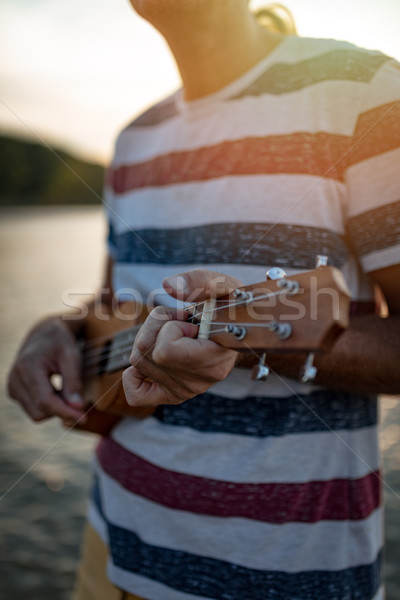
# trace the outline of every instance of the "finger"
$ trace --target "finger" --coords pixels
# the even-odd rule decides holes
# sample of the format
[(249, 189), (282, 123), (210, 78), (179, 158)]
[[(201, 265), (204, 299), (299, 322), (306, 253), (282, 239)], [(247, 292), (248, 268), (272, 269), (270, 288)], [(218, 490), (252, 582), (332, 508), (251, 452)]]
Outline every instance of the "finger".
[(32, 401), (31, 395), (23, 388), (21, 387), (12, 394), (9, 394), (11, 398), (20, 404), (21, 407), (30, 418), (34, 421), (38, 422), (48, 418), (47, 413), (37, 407)]
[(68, 429), (69, 429), (73, 428), (78, 425), (84, 425), (87, 421), (87, 417), (85, 412), (84, 414), (77, 418), (75, 417), (73, 418), (61, 419), (62, 425)]
[(41, 395), (33, 397), (30, 392), (21, 393), (18, 400), (22, 407), (32, 420), (38, 422), (45, 420), (51, 417), (59, 417), (63, 420), (75, 422), (81, 419), (86, 420), (86, 418), (81, 411), (67, 405), (59, 395), (51, 388), (47, 392), (43, 391)]
[(227, 355), (227, 350), (211, 341), (195, 339), (197, 334), (198, 328), (190, 323), (177, 321), (170, 321), (163, 326), (159, 333), (152, 355), (153, 362), (164, 368), (171, 365), (176, 369), (196, 370), (200, 363), (204, 369), (213, 364), (221, 357)]
[(156, 406), (168, 402), (167, 394), (156, 381), (151, 381), (142, 373), (139, 370), (132, 366), (124, 371), (122, 377), (123, 386), (127, 403), (132, 406)]
[(8, 386), (8, 391), (11, 397), (18, 402), (27, 414), (35, 421), (42, 421), (52, 416), (59, 416), (73, 419), (77, 419), (82, 415), (82, 411), (67, 406), (60, 397), (54, 390), (49, 381), (46, 368), (41, 366), (37, 367), (33, 370), (24, 367), (25, 362), (21, 361), (13, 369), (10, 375)]
[[(32, 371), (21, 372), (21, 379), (28, 394), (30, 406), (34, 406), (46, 418), (53, 416), (57, 416), (61, 418), (67, 418), (76, 419), (81, 417), (83, 413), (82, 407), (70, 404), (62, 397), (61, 393), (55, 391), (49, 380), (49, 371), (47, 365), (41, 365), (36, 368), (34, 375), (32, 375)], [(63, 371), (60, 367), (57, 371)]]
[(47, 396), (43, 397), (40, 403), (41, 410), (46, 413), (46, 418), (55, 416), (60, 418), (61, 420), (68, 421), (75, 423), (78, 421), (82, 423), (87, 422), (87, 417), (84, 412), (83, 408), (69, 404), (57, 393), (53, 391), (50, 391)]
[(140, 361), (145, 357), (151, 357), (158, 334), (163, 325), (170, 320), (178, 318), (184, 320), (187, 318), (187, 313), (182, 310), (178, 310), (166, 307), (159, 306), (152, 310), (150, 314), (136, 336), (135, 343), (132, 350), (130, 361), (133, 366), (140, 368)]
[(216, 272), (203, 269), (197, 269), (189, 271), (163, 279), (163, 285), (168, 294), (180, 300), (192, 302), (205, 300), (210, 297), (216, 297), (226, 295), (238, 287), (243, 285), (241, 281), (234, 277)]

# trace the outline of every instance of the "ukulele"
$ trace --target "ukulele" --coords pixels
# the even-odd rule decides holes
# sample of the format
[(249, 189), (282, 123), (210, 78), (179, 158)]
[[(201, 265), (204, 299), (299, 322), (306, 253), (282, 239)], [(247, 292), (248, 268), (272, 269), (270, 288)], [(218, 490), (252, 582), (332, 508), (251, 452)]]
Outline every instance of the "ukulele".
[[(257, 380), (264, 380), (270, 371), (265, 363), (266, 352), (292, 352), (305, 353), (307, 357), (300, 378), (304, 383), (315, 378), (316, 370), (312, 363), (315, 352), (328, 352), (340, 334), (349, 326), (350, 295), (341, 272), (333, 267), (327, 266), (325, 257), (320, 257), (321, 265), (314, 270), (287, 277), (280, 268), (268, 270), (266, 281), (239, 288), (227, 295), (198, 302), (186, 307), (189, 321), (199, 326), (198, 338), (211, 340), (227, 348), (242, 352), (251, 352), (259, 356), (259, 363), (253, 368), (252, 377)], [(76, 425), (77, 429), (106, 435), (122, 416), (147, 417), (155, 411), (154, 407), (139, 408), (130, 406), (126, 401), (123, 390), (121, 377), (123, 370), (130, 366), (129, 358), (135, 337), (149, 312), (147, 308), (133, 302), (125, 302), (118, 307), (118, 313), (111, 314), (111, 310), (101, 304), (102, 311), (91, 310), (83, 326), (82, 359), (83, 393), (88, 421), (85, 425)]]

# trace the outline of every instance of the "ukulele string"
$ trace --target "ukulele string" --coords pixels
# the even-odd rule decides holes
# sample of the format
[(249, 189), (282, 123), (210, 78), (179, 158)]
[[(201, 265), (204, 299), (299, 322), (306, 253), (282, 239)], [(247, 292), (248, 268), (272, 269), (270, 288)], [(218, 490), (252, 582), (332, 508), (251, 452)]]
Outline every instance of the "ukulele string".
[[(253, 303), (262, 300), (270, 299), (278, 296), (288, 292), (286, 289), (282, 289), (275, 292), (271, 292), (260, 296), (248, 298), (231, 303), (225, 304), (221, 306), (205, 310), (189, 316), (192, 318), (196, 318), (210, 312), (213, 313), (220, 310), (239, 306)], [(198, 303), (196, 306), (202, 303)]]
[[(126, 343), (115, 348), (99, 348), (98, 356), (93, 356), (90, 361), (85, 361), (84, 366), (84, 372), (85, 376), (95, 375), (99, 373), (98, 367), (105, 364), (109, 357), (117, 354), (122, 356), (126, 353), (130, 352), (132, 348), (133, 343)], [(214, 321), (210, 323), (210, 334), (222, 333), (226, 333), (226, 326), (232, 323)], [(267, 324), (240, 322), (235, 322), (235, 325), (239, 327), (262, 327), (266, 329), (270, 329), (270, 324)], [(126, 360), (122, 361), (122, 357), (120, 362), (124, 364), (121, 367), (125, 365), (127, 366), (130, 364)], [(216, 329), (211, 328), (219, 325), (220, 327)], [(91, 371), (87, 371), (91, 368)]]
[[(110, 338), (110, 334), (105, 334), (107, 335), (100, 336), (83, 343), (83, 348), (82, 353), (84, 360), (90, 359), (92, 357), (96, 358), (100, 357), (108, 356), (103, 354), (99, 355), (98, 351), (98, 347), (102, 342), (106, 342), (110, 340), (112, 344), (113, 335)], [(142, 324), (136, 325), (126, 330), (120, 331), (121, 335), (128, 335), (134, 332), (136, 334), (139, 330)], [(200, 301), (202, 302), (194, 303), (186, 308), (186, 310), (191, 309), (196, 310), (200, 305), (204, 305), (204, 301)], [(196, 318), (209, 311), (200, 311), (188, 316), (190, 318)], [(231, 305), (225, 305), (216, 309), (217, 310), (231, 306)], [(218, 302), (222, 303), (226, 301), (222, 300), (217, 300), (217, 304)], [(233, 306), (235, 306), (240, 303), (236, 302)]]
[[(112, 346), (112, 340), (121, 335), (121, 337), (126, 337), (129, 335), (136, 335), (142, 325), (137, 325), (135, 326), (117, 333), (112, 336), (110, 334), (102, 336), (95, 338), (89, 342), (85, 342), (83, 345), (82, 355), (84, 359), (89, 358), (89, 359), (93, 356), (98, 356), (99, 344), (109, 341)], [(102, 349), (107, 348), (107, 346), (103, 346)]]
[[(95, 348), (89, 351), (85, 349), (83, 354), (84, 360), (84, 368), (95, 367), (105, 363), (110, 356), (117, 354), (123, 355), (132, 349), (132, 340), (115, 346), (113, 343), (101, 348)], [(189, 318), (195, 318), (200, 317), (204, 314), (230, 308), (253, 303), (262, 300), (266, 300), (283, 294), (288, 291), (284, 289), (272, 292), (253, 298), (240, 300), (234, 302), (226, 303), (226, 301), (219, 301), (222, 305), (214, 308), (196, 312), (197, 306), (204, 305), (204, 301), (190, 305), (186, 310), (190, 309), (194, 309), (194, 314), (189, 314)], [(226, 326), (230, 323), (212, 321), (209, 326), (218, 325), (224, 326), (216, 330), (211, 330), (210, 333), (222, 333), (226, 331)], [(255, 327), (253, 326), (269, 328), (269, 324), (241, 323), (235, 322), (235, 326)], [(139, 331), (141, 325), (137, 325), (129, 329), (121, 332), (121, 335), (126, 334), (132, 334), (135, 329)], [(90, 341), (93, 346), (97, 339)], [(107, 336), (103, 336), (107, 339), (111, 339)]]

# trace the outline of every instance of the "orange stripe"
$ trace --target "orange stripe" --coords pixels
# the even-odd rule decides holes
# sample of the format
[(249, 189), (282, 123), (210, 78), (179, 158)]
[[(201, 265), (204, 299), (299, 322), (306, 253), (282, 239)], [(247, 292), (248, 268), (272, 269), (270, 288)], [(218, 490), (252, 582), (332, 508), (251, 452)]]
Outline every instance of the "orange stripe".
[(343, 177), (343, 160), (352, 140), (346, 136), (329, 134), (324, 132), (314, 133), (295, 133), (283, 136), (253, 137), (218, 144), (189, 151), (175, 152), (155, 157), (148, 161), (119, 167), (108, 174), (108, 180), (117, 194), (140, 188), (207, 180), (229, 176), (288, 173), (314, 175), (339, 180)]
[(400, 99), (399, 101), (380, 106), (367, 112), (360, 116), (355, 132), (353, 146), (349, 161), (349, 166), (361, 161), (395, 149), (400, 147)]

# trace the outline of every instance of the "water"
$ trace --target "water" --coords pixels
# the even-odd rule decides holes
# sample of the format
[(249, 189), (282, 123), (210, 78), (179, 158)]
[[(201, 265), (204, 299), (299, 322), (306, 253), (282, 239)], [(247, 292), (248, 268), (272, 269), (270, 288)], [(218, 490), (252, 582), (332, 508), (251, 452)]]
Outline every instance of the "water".
[[(63, 300), (66, 290), (78, 292), (80, 298), (100, 287), (104, 255), (105, 228), (100, 207), (74, 208), (36, 208), (4, 209), (0, 211), (0, 274), (1, 286), (0, 309), (0, 448), (1, 456), (0, 495), (4, 495), (0, 503), (0, 598), (7, 600), (27, 597), (31, 600), (66, 600), (70, 598), (84, 517), (87, 491), (90, 485), (90, 459), (95, 438), (89, 435), (65, 432), (57, 422), (51, 421), (39, 425), (31, 423), (18, 406), (6, 399), (5, 382), (10, 363), (28, 327), (45, 314), (65, 311)], [(398, 571), (400, 560), (400, 404), (399, 398), (383, 398), (382, 403), (382, 448), (385, 461), (386, 539), (387, 600), (400, 600), (400, 577)]]
[(1, 396), (0, 447), (1, 456), (0, 495), (6, 494), (0, 502), (0, 557), (0, 598), (7, 600), (22, 597), (39, 600), (45, 597), (55, 600), (68, 600), (72, 586), (85, 510), (87, 491), (90, 484), (90, 457), (96, 438), (84, 434), (68, 433), (54, 420), (39, 425), (31, 423), (18, 405), (8, 401), (4, 391), (7, 370), (28, 327), (45, 314), (65, 312), (62, 296), (69, 287), (82, 293), (96, 290), (100, 286), (104, 255), (104, 241), (105, 229), (101, 209), (97, 207), (84, 208), (20, 209), (2, 210), (0, 214), (0, 275), (2, 284), (0, 306), (0, 392)]

